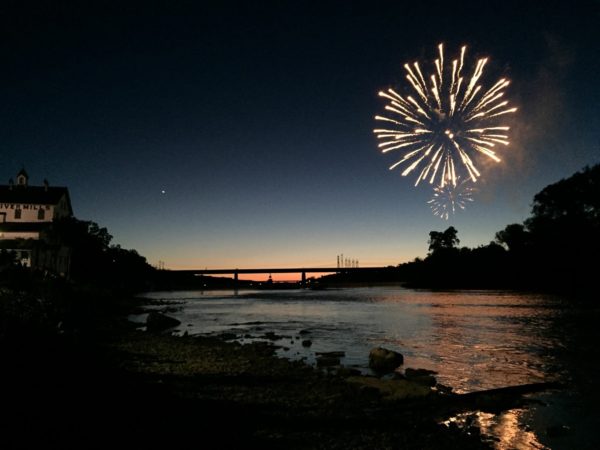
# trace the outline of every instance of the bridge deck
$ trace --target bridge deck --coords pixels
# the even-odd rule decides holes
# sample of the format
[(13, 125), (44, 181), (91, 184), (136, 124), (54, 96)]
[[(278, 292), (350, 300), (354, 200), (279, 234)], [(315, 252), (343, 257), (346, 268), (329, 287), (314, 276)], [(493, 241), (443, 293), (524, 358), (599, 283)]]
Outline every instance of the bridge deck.
[(172, 272), (202, 275), (231, 274), (252, 274), (275, 273), (341, 273), (373, 271), (388, 269), (390, 267), (361, 267), (357, 268), (347, 267), (308, 267), (304, 268), (275, 268), (241, 269), (237, 268), (233, 269), (199, 269), (177, 270)]

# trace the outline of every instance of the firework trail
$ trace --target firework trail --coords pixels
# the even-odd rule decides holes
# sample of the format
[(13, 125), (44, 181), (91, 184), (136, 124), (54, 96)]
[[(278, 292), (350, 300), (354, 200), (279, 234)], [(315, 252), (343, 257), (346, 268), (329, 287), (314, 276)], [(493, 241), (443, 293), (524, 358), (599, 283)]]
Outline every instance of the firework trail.
[(392, 88), (378, 94), (387, 100), (385, 116), (376, 115), (375, 119), (385, 124), (373, 130), (380, 142), (378, 146), (383, 153), (399, 150), (405, 152), (399, 161), (390, 166), (391, 170), (403, 164), (402, 176), (406, 176), (413, 172), (418, 173), (415, 186), (424, 180), (443, 188), (449, 183), (456, 188), (460, 170), (465, 169), (467, 179), (476, 182), (480, 174), (475, 164), (481, 156), (499, 162), (500, 158), (496, 154), (496, 145), (508, 146), (508, 127), (499, 123), (504, 115), (515, 112), (518, 108), (508, 107), (508, 101), (504, 99), (504, 89), (511, 83), (503, 77), (488, 89), (479, 84), (488, 58), (479, 59), (469, 75), (465, 63), (466, 46), (461, 47), (460, 57), (444, 67), (443, 43), (438, 46), (439, 56), (435, 61), (435, 69), (429, 77), (425, 77), (418, 62), (404, 65), (406, 76), (413, 93), (403, 96)]
[(458, 177), (456, 180), (457, 184), (453, 187), (452, 183), (447, 183), (443, 186), (435, 186), (432, 198), (427, 202), (430, 206), (434, 215), (446, 220), (460, 210), (464, 210), (468, 202), (473, 202), (473, 195), (475, 191), (468, 179), (461, 181)]

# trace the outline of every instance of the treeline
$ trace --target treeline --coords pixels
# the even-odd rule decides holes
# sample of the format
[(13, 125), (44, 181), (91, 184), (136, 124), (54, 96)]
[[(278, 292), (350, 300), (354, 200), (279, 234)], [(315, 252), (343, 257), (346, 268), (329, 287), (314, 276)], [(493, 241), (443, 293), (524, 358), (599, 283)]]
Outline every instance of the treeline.
[(375, 273), (342, 274), (324, 277), (321, 282), (365, 282), (388, 281), (403, 282), (412, 287), (441, 288), (502, 288), (546, 291), (590, 292), (598, 274), (597, 260), (600, 249), (600, 164), (581, 171), (568, 178), (548, 186), (534, 196), (531, 216), (521, 224), (511, 224), (496, 233), (494, 241), (476, 248), (459, 247), (460, 242), (457, 230), (453, 227), (429, 233), (429, 251), (426, 257)]
[(126, 249), (117, 244), (112, 244), (113, 238), (106, 228), (100, 226), (96, 223), (71, 217), (58, 220), (51, 223), (39, 241), (30, 245), (48, 246), (54, 248), (67, 247), (70, 260), (68, 271), (61, 276), (49, 270), (34, 267), (32, 268), (22, 267), (13, 252), (0, 251), (0, 284), (11, 289), (31, 290), (37, 284), (47, 288), (49, 281), (55, 284), (70, 284), (79, 288), (114, 295), (128, 295), (133, 293), (154, 290), (197, 289), (217, 289), (250, 286), (250, 282), (242, 281), (235, 283), (232, 278), (199, 276), (167, 270), (159, 270), (149, 264), (144, 256), (140, 255), (135, 249)]
[(105, 227), (101, 227), (94, 222), (70, 218), (54, 222), (49, 229), (47, 239), (61, 243), (71, 249), (71, 261), (69, 273), (69, 278), (75, 282), (85, 284), (108, 287), (112, 289), (126, 291), (138, 291), (149, 287), (155, 269), (134, 249), (125, 249), (118, 245), (111, 244), (113, 238)]

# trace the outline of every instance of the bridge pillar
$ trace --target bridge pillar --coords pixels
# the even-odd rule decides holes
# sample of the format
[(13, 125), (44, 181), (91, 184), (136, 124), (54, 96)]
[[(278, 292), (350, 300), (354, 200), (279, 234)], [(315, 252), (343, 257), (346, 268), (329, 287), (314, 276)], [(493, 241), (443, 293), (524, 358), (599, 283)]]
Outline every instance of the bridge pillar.
[(306, 287), (306, 272), (303, 271), (301, 275), (301, 287), (304, 288)]

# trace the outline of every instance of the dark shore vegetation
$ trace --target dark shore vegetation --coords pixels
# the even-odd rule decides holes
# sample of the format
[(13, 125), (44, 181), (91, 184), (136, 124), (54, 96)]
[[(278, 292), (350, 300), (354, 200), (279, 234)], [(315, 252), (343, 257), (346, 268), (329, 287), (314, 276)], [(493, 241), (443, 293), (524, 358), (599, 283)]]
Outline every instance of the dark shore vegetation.
[(430, 231), (429, 236), (429, 253), (424, 259), (418, 258), (411, 262), (388, 268), (380, 272), (344, 273), (326, 276), (321, 279), (321, 285), (340, 283), (361, 282), (400, 282), (410, 287), (436, 289), (507, 289), (567, 293), (572, 296), (587, 296), (595, 286), (598, 266), (594, 263), (600, 251), (600, 163), (544, 188), (534, 196), (530, 217), (521, 224), (511, 224), (496, 233), (494, 241), (476, 248), (459, 247), (458, 231), (452, 226), (443, 231)]

